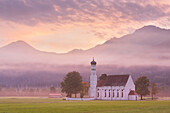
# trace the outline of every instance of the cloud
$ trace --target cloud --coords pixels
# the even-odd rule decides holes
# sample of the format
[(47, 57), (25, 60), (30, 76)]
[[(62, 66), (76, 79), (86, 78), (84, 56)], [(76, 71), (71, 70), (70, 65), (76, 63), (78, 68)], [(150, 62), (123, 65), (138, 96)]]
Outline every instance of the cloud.
[(135, 3), (125, 3), (120, 2), (113, 4), (113, 5), (116, 10), (116, 11), (120, 11), (122, 15), (121, 18), (126, 18), (126, 17), (133, 20), (138, 21), (145, 21), (154, 20), (160, 18), (164, 16), (166, 16), (166, 14), (158, 7), (150, 5), (143, 6), (139, 4)]
[[(66, 44), (71, 44), (66, 48), (79, 48), (83, 49), (92, 47), (99, 43), (102, 43), (108, 39), (114, 37), (119, 37), (125, 34), (131, 33), (134, 30), (139, 28), (147, 24), (158, 25), (156, 26), (170, 28), (169, 24), (170, 14), (170, 2), (167, 0), (161, 0), (157, 1), (153, 0), (0, 0), (0, 25), (5, 26), (0, 28), (1, 37), (10, 38), (12, 40), (22, 39), (30, 42), (36, 39), (36, 42), (40, 42), (46, 40), (52, 40), (50, 41), (45, 41), (45, 42), (49, 42), (53, 41), (53, 45), (54, 45), (61, 41), (62, 43), (67, 42)], [(85, 43), (83, 47), (78, 47), (80, 43)], [(78, 40), (74, 47), (72, 43), (76, 43), (72, 40)], [(87, 32), (85, 34), (81, 32)], [(79, 35), (75, 35), (76, 32)], [(47, 36), (49, 38), (43, 38)], [(86, 42), (80, 42), (84, 40)], [(39, 45), (37, 43), (37, 48)], [(54, 51), (55, 49), (51, 50)]]
[(52, 11), (53, 11), (53, 7), (47, 2), (46, 3), (42, 3), (41, 0), (39, 1), (35, 1), (31, 0), (27, 1), (17, 0), (1, 0), (0, 3), (0, 18), (6, 20), (8, 20), (13, 22), (25, 24), (29, 25), (33, 25), (37, 23), (38, 21), (42, 21), (46, 22), (50, 16)]
[(114, 0), (61, 0), (45, 0), (47, 1), (41, 0), (36, 1), (34, 0), (0, 0), (0, 18), (2, 19), (20, 23), (29, 25), (33, 25), (39, 22), (49, 22), (53, 23), (72, 22), (95, 22), (97, 18), (97, 20), (107, 20), (107, 18), (114, 19), (126, 18), (131, 19), (137, 21), (142, 21), (153, 20), (166, 16), (166, 13), (159, 7), (162, 5), (155, 6), (151, 4), (148, 4), (144, 6), (140, 4), (137, 2), (124, 2), (121, 0), (120, 1)]

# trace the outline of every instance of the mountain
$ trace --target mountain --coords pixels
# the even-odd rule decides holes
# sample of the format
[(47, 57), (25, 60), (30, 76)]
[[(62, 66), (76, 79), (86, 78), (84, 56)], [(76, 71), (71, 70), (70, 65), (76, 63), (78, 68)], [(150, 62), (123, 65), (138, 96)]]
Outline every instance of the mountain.
[[(153, 26), (144, 26), (144, 27), (135, 31), (134, 33), (126, 35), (122, 37), (118, 38), (113, 38), (105, 42), (104, 44), (98, 45), (95, 47), (85, 51), (82, 53), (81, 51), (81, 55), (85, 57), (82, 58), (89, 57), (95, 56), (94, 57), (98, 59), (96, 60), (103, 64), (115, 64), (124, 66), (129, 65), (170, 65), (170, 63), (166, 60), (160, 58), (165, 58), (165, 56), (168, 60), (170, 57), (170, 50), (166, 48), (170, 47), (170, 30), (168, 29), (163, 29)], [(77, 51), (75, 55), (79, 54), (78, 53)]]
[(1, 48), (0, 51), (7, 51), (11, 53), (15, 52), (20, 53), (26, 52), (27, 51), (31, 52), (35, 52), (39, 51), (37, 50), (25, 42), (21, 40), (17, 40), (19, 41), (13, 42)]
[(122, 37), (118, 38), (112, 38), (104, 43), (96, 46), (87, 50), (76, 49), (71, 51), (67, 53), (62, 54), (52, 53), (40, 51), (30, 46), (30, 45), (23, 41), (12, 42), (6, 46), (0, 48), (0, 62), (3, 63), (8, 63), (6, 64), (15, 63), (19, 64), (22, 63), (31, 63), (52, 64), (56, 65), (75, 64), (79, 64), (88, 65), (92, 57), (96, 57), (94, 58), (101, 64), (112, 64), (124, 66), (135, 65), (158, 65), (169, 66), (170, 64), (168, 61), (170, 58), (170, 51), (168, 48), (170, 45), (170, 30), (168, 29), (162, 29), (158, 27), (149, 25), (151, 26), (145, 26), (135, 31), (134, 33), (126, 35)]
[[(152, 26), (145, 26), (132, 33), (119, 38), (112, 38), (104, 43), (96, 46), (87, 50), (76, 49), (69, 52), (61, 54), (57, 53), (46, 52), (40, 51), (31, 46), (23, 41), (19, 41), (13, 42), (5, 46), (0, 48), (0, 86), (6, 86), (4, 87), (15, 86), (49, 86), (54, 85), (59, 87), (61, 82), (66, 74), (74, 70), (80, 72), (83, 77), (83, 80), (87, 82), (89, 81), (90, 69), (90, 62), (94, 56), (97, 63), (97, 74), (99, 77), (102, 73), (111, 74), (130, 74), (133, 76), (134, 80), (141, 75), (145, 75), (149, 78), (151, 82), (156, 82), (159, 86), (170, 89), (170, 84), (169, 82), (170, 78), (169, 73), (170, 75), (169, 67), (170, 69), (170, 29), (162, 29), (158, 27)], [(166, 94), (170, 95), (170, 92), (166, 92), (165, 90)]]
[(59, 55), (60, 54), (50, 52), (46, 52), (40, 51), (34, 48), (30, 45), (23, 41), (19, 40), (20, 41), (13, 42), (5, 46), (0, 48), (0, 64), (22, 64), (22, 63), (26, 64), (30, 64), (41, 63), (46, 64), (55, 62), (56, 58), (60, 59), (58, 58), (63, 54)]

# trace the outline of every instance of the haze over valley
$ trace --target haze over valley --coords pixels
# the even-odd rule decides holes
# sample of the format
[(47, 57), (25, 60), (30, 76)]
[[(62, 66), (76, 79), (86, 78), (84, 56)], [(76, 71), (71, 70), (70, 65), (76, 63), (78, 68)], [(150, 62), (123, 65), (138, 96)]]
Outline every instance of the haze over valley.
[(40, 51), (36, 49), (27, 43), (21, 40), (14, 42), (0, 48), (0, 86), (9, 87), (16, 87), (20, 86), (25, 87), (25, 86), (36, 87), (41, 87), (54, 85), (55, 86), (60, 87), (60, 83), (63, 79), (65, 75), (69, 72), (74, 70), (79, 72), (83, 77), (83, 81), (89, 82), (90, 70), (90, 61), (92, 60), (93, 56), (97, 62), (97, 74), (99, 77), (102, 73), (111, 74), (130, 74), (134, 76), (134, 80), (138, 77), (142, 75), (146, 75), (150, 78), (151, 82), (157, 82), (160, 87), (169, 87), (170, 73), (169, 69), (170, 67), (170, 52), (169, 48), (170, 42), (170, 29), (162, 29), (158, 27), (154, 26), (144, 26), (133, 33), (123, 36), (124, 37), (112, 38), (104, 43), (96, 46), (92, 48), (86, 50), (82, 50), (76, 49), (66, 53), (60, 53)]
[(153, 65), (166, 66), (170, 66), (170, 63), (168, 62), (170, 58), (170, 52), (169, 48), (170, 42), (169, 35), (170, 37), (170, 30), (168, 29), (162, 29), (155, 26), (144, 26), (144, 27), (137, 30), (134, 33), (126, 35), (122, 37), (116, 38), (112, 38), (105, 42), (106, 43), (101, 44), (89, 49), (85, 50), (83, 50), (75, 49), (69, 52), (65, 53), (56, 53), (40, 51), (34, 48), (30, 45), (25, 42), (20, 40), (15, 42), (13, 42), (5, 46), (0, 48), (0, 54), (1, 54), (0, 58), (1, 64), (14, 64), (31, 63), (57, 65), (66, 65), (70, 64), (83, 65), (88, 65), (90, 61), (94, 56), (99, 63), (99, 65), (107, 64), (123, 66), (144, 65)]

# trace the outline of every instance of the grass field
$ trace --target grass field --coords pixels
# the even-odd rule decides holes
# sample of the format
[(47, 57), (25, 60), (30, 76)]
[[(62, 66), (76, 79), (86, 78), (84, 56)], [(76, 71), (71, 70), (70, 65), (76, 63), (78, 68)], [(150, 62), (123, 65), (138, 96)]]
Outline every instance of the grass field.
[(68, 101), (60, 99), (37, 98), (0, 98), (0, 113), (170, 113), (170, 101), (96, 101)]

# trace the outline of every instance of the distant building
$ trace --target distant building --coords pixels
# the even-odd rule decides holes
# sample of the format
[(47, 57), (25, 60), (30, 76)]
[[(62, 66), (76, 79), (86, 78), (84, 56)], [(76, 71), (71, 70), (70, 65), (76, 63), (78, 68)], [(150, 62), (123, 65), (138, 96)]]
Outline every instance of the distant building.
[(135, 85), (132, 79), (131, 75), (108, 75), (106, 79), (107, 80), (101, 81), (97, 81), (96, 68), (96, 63), (93, 58), (93, 61), (91, 63), (91, 71), (90, 80), (89, 97), (90, 97), (101, 100), (138, 100), (138, 96), (136, 92), (135, 91)]
[(49, 93), (48, 97), (51, 98), (62, 98), (63, 97), (62, 94), (58, 93)]

